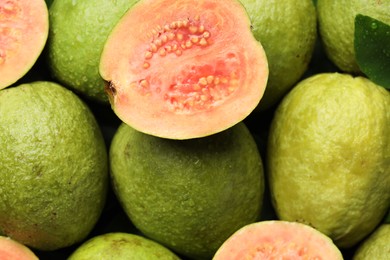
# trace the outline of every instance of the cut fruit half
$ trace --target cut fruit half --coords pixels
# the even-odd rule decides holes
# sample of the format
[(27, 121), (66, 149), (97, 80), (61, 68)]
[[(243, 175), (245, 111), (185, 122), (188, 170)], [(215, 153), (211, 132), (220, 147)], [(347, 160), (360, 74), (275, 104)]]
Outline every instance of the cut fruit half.
[(244, 259), (248, 260), (265, 259), (315, 259), (338, 260), (342, 260), (343, 257), (340, 251), (333, 243), (331, 239), (312, 227), (301, 223), (276, 220), (271, 220), (250, 224), (243, 227), (237, 231), (223, 243), (214, 256), (213, 260), (239, 260)]
[(48, 14), (48, 10), (44, 0), (0, 0), (0, 85), (0, 89), (8, 87), (24, 76), (33, 66), (40, 55), (47, 41), (49, 25)]
[(0, 234), (0, 259), (3, 260), (38, 260), (38, 258), (28, 247), (21, 243), (8, 237), (2, 236)]
[(268, 65), (265, 53), (261, 45), (252, 35), (250, 21), (244, 7), (236, 0), (185, 0), (181, 1), (167, 0), (141, 0), (128, 11), (112, 31), (104, 47), (100, 63), (100, 74), (107, 83), (106, 90), (113, 109), (121, 120), (139, 131), (156, 136), (174, 139), (187, 139), (206, 136), (225, 130), (246, 118), (253, 110), (262, 98), (268, 78)]

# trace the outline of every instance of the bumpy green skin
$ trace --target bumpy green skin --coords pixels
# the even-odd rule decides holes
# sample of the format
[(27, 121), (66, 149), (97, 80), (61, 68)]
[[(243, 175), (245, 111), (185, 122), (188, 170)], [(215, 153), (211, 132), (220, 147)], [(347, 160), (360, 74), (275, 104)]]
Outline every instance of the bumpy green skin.
[(113, 139), (110, 150), (110, 159), (111, 171), (114, 189), (125, 211), (136, 227), (147, 236), (186, 256), (196, 259), (210, 259), (221, 244), (238, 228), (255, 221), (259, 218), (264, 189), (264, 181), (262, 161), (253, 138), (244, 124), (240, 123), (232, 128), (218, 134), (203, 138), (180, 141), (159, 138), (139, 133), (123, 123), (119, 128)]
[(130, 259), (139, 260), (177, 260), (181, 259), (168, 249), (165, 247), (149, 239), (138, 235), (118, 232), (119, 233), (107, 233), (92, 238), (82, 244), (71, 254), (68, 260), (89, 260), (93, 259), (116, 260), (126, 260)]
[(35, 82), (30, 84), (23, 84), (0, 92), (0, 163), (0, 233), (7, 235), (31, 247), (42, 250), (53, 250), (71, 245), (85, 238), (92, 229), (101, 213), (105, 201), (108, 179), (108, 163), (107, 152), (103, 137), (93, 115), (87, 106), (71, 91), (57, 84), (49, 82)]
[(265, 50), (269, 66), (269, 76), (267, 86), (263, 97), (256, 111), (262, 111), (268, 109), (277, 103), (293, 86), (303, 75), (307, 69), (313, 53), (315, 44), (317, 37), (317, 22), (316, 11), (314, 6), (312, 0), (302, 0), (298, 1), (294, 0), (240, 0), (246, 9), (250, 17), (253, 29), (253, 33), (256, 39), (261, 42)]
[(277, 110), (272, 122), (269, 137), (267, 160), (270, 188), (275, 210), (280, 219), (301, 222), (313, 226), (333, 239), (336, 245), (343, 248), (353, 246), (373, 230), (383, 218), (390, 205), (390, 121), (390, 93), (383, 88), (362, 77), (354, 78), (347, 74), (325, 73), (313, 76), (299, 83), (283, 100)]
[(49, 68), (54, 79), (69, 88), (93, 100), (103, 102), (109, 102), (104, 90), (104, 83), (101, 78), (98, 70), (101, 52), (106, 39), (108, 35), (117, 22), (129, 7), (130, 7), (138, 0), (118, 0), (114, 1), (100, 0), (77, 1), (73, 0), (61, 0), (52, 2), (49, 11), (50, 26), (47, 44), (47, 57)]
[(319, 31), (323, 44), (324, 49), (330, 60), (342, 71), (357, 74), (361, 74), (361, 71), (355, 59), (354, 42), (354, 29), (355, 15), (360, 14), (367, 15), (384, 22), (390, 24), (390, 0), (385, 0), (318, 0), (317, 3), (318, 17)]
[(353, 257), (353, 260), (386, 259), (388, 259), (390, 254), (390, 223), (381, 225), (368, 237), (362, 243), (358, 248)]

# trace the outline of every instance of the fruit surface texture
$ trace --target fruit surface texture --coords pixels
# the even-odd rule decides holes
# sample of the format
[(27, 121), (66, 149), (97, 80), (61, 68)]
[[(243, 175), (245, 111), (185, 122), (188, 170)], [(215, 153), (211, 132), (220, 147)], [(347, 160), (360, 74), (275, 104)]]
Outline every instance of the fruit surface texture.
[(280, 219), (301, 222), (312, 226), (332, 238), (339, 247), (344, 248), (352, 246), (374, 230), (386, 213), (390, 204), (390, 138), (389, 134), (390, 122), (390, 93), (383, 88), (362, 77), (353, 77), (347, 74), (331, 73), (324, 73), (302, 80), (285, 98), (277, 109), (271, 125), (267, 157), (270, 188), (275, 209)]
[(82, 1), (68, 0), (62, 0), (60, 1), (53, 1), (49, 9), (50, 27), (46, 54), (51, 76), (58, 82), (89, 99), (104, 103), (108, 103), (107, 97), (104, 91), (104, 83), (99, 74), (98, 70), (101, 51), (109, 33), (126, 10), (136, 2), (136, 0), (86, 0)]
[(0, 90), (13, 84), (27, 73), (35, 63), (42, 51), (47, 40), (49, 28), (48, 10), (44, 0), (1, 0), (0, 3)]
[(113, 232), (100, 235), (93, 237), (82, 244), (76, 249), (68, 259), (69, 260), (87, 260), (96, 259), (96, 257), (107, 260), (125, 260), (129, 259), (140, 260), (155, 260), (159, 259), (164, 260), (180, 260), (180, 258), (163, 246), (151, 240), (139, 235), (120, 232)]
[(121, 120), (139, 131), (159, 137), (174, 139), (188, 139), (206, 136), (225, 130), (246, 118), (258, 104), (263, 95), (268, 77), (268, 65), (265, 53), (260, 43), (254, 37), (251, 31), (249, 17), (241, 3), (235, 0), (218, 1), (214, 0), (186, 0), (182, 1), (166, 0), (143, 0), (136, 3), (122, 18), (110, 34), (103, 50), (100, 65), (100, 73), (107, 82), (106, 89), (113, 109)]
[(29, 248), (22, 244), (8, 237), (2, 236), (0, 236), (0, 259), (5, 260), (39, 260), (38, 258)]
[(259, 218), (264, 189), (264, 181), (262, 161), (253, 138), (245, 125), (240, 124), (218, 134), (203, 138), (187, 140), (176, 140), (164, 139), (144, 134), (122, 124), (115, 135), (110, 150), (110, 163), (114, 189), (125, 211), (136, 227), (148, 237), (165, 245), (176, 252), (195, 259), (209, 259), (222, 242), (232, 233), (241, 226), (255, 221)]
[(357, 14), (362, 14), (379, 20), (390, 25), (390, 0), (318, 0), (317, 6), (318, 14), (319, 32), (323, 43), (324, 49), (328, 56), (341, 71), (356, 74), (361, 74), (361, 71), (356, 61), (354, 46), (354, 42), (355, 18)]
[(284, 221), (271, 220), (269, 221), (262, 221), (246, 225), (238, 230), (224, 242), (213, 257), (213, 260), (235, 260), (244, 259), (248, 260), (279, 259), (316, 259), (339, 260), (343, 260), (343, 256), (331, 239), (312, 227), (301, 223)]
[(307, 69), (311, 60), (317, 37), (317, 19), (316, 10), (313, 4), (312, 0), (302, 0), (298, 1), (292, 0), (240, 0), (248, 12), (251, 21), (252, 31), (256, 39), (260, 41), (265, 50), (269, 66), (269, 77), (264, 95), (256, 111), (261, 112), (275, 106), (303, 75)]
[(3, 148), (0, 153), (0, 232), (36, 249), (45, 250), (53, 250), (71, 245), (85, 238), (92, 229), (100, 215), (105, 199), (108, 177), (107, 153), (102, 135), (93, 115), (89, 109), (74, 93), (55, 83), (49, 82), (36, 82), (17, 86), (0, 91), (0, 143)]
[(378, 226), (376, 230), (365, 239), (359, 246), (353, 257), (353, 260), (379, 259), (385, 259), (389, 257), (390, 249), (390, 224), (383, 224)]

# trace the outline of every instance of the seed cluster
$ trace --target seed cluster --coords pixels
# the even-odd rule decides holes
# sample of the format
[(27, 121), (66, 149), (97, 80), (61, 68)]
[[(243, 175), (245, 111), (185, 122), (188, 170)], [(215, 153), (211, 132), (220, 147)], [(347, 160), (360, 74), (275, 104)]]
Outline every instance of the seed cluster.
[(177, 112), (192, 112), (204, 110), (210, 108), (213, 104), (226, 98), (234, 92), (239, 86), (238, 74), (234, 72), (227, 76), (221, 76), (207, 75), (199, 78), (198, 82), (185, 84), (181, 83), (171, 85), (168, 91), (164, 96), (164, 100), (170, 104), (170, 108)]
[[(236, 72), (225, 75), (226, 68), (220, 72), (216, 72), (214, 67), (206, 69), (194, 66), (190, 70), (177, 73), (181, 75), (185, 75), (181, 78), (177, 78), (168, 88), (164, 88), (164, 92), (162, 95), (169, 108), (176, 113), (186, 113), (199, 111), (207, 109), (217, 102), (221, 101), (230, 95), (238, 88), (239, 82), (239, 78)], [(201, 22), (199, 16), (192, 19), (188, 19), (173, 21), (162, 26), (158, 26), (146, 35), (151, 40), (144, 54), (143, 70), (150, 68), (152, 59), (156, 56), (163, 57), (172, 54), (180, 57), (185, 51), (195, 47), (201, 48), (210, 46), (211, 42), (211, 34)], [(132, 83), (132, 86), (137, 88), (140, 94), (146, 96), (151, 95), (152, 91), (160, 94), (161, 90), (158, 84), (153, 88), (149, 78), (145, 78)], [(227, 61), (235, 58), (234, 57), (226, 56)], [(225, 64), (226, 60), (221, 60), (219, 63)], [(227, 55), (235, 55), (231, 53)]]
[(163, 57), (171, 53), (175, 54), (177, 56), (181, 56), (184, 51), (196, 46), (205, 47), (210, 44), (210, 33), (200, 22), (199, 16), (191, 20), (190, 19), (178, 20), (162, 26), (159, 25), (148, 33), (148, 37), (152, 39), (150, 44), (144, 54), (145, 60), (143, 64), (143, 69), (148, 69), (150, 66), (150, 60), (156, 55)]

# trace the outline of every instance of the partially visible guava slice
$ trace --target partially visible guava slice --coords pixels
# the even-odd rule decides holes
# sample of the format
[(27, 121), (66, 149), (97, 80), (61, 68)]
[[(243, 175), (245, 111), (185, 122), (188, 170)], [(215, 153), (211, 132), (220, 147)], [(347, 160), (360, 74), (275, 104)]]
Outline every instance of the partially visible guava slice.
[(49, 27), (48, 12), (47, 6), (45, 0), (0, 0), (0, 89), (6, 88), (14, 83), (25, 75), (35, 63), (42, 51), (47, 40)]
[(278, 220), (270, 220), (268, 221), (263, 221), (250, 224), (243, 227), (238, 230), (223, 243), (214, 256), (212, 260), (239, 260), (244, 259), (248, 260), (263, 259), (292, 259), (296, 260), (311, 259), (339, 260), (343, 259), (341, 252), (334, 244), (330, 238), (317, 230), (307, 225), (296, 222), (290, 222)]
[(107, 82), (106, 89), (113, 109), (120, 119), (137, 130), (152, 135), (173, 139), (187, 139), (206, 136), (225, 130), (246, 118), (258, 104), (263, 95), (268, 78), (268, 62), (262, 46), (254, 37), (251, 31), (251, 25), (247, 12), (239, 1), (235, 0), (185, 0), (181, 1), (167, 0), (140, 0), (122, 18), (110, 34), (104, 47), (100, 63), (100, 74)]
[(38, 257), (26, 246), (17, 241), (10, 238), (11, 237), (0, 236), (0, 259), (3, 260), (38, 260)]

